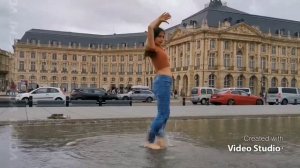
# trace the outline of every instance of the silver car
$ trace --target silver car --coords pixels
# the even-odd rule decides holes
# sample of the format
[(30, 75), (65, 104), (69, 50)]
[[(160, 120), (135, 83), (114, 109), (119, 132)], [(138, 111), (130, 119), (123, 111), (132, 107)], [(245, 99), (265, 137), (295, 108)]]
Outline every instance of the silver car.
[(131, 99), (132, 100), (136, 100), (140, 101), (151, 102), (156, 99), (154, 93), (152, 91), (148, 90), (135, 90), (124, 94), (118, 94), (118, 99), (127, 100)]
[(282, 105), (291, 104), (297, 103), (298, 105), (300, 102), (300, 89), (293, 87), (272, 87), (274, 88), (269, 88), (267, 94), (267, 100), (266, 100), (268, 104), (272, 105), (274, 104), (281, 103)]
[(196, 105), (196, 104), (200, 102), (203, 105), (208, 103), (210, 98), (211, 98), (212, 95), (217, 93), (218, 91), (217, 89), (210, 87), (194, 87), (193, 89), (192, 87), (191, 94), (192, 98), (191, 99), (192, 103)]

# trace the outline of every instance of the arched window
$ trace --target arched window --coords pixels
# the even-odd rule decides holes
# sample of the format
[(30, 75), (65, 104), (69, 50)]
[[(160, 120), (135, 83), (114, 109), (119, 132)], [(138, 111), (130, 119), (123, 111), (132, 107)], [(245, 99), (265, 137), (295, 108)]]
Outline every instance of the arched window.
[(226, 75), (224, 79), (224, 86), (225, 88), (233, 86), (232, 85), (232, 76), (230, 75)]
[(286, 78), (283, 78), (281, 81), (281, 87), (288, 87), (288, 82)]
[(294, 77), (291, 81), (291, 87), (297, 87), (297, 81)]
[[(215, 82), (216, 78), (214, 74), (210, 74), (209, 77), (209, 87), (216, 87), (215, 84)], [(197, 86), (198, 86), (198, 85), (197, 84)]]
[(237, 78), (237, 87), (244, 87), (244, 77), (245, 76), (241, 75)]
[(273, 77), (271, 80), (271, 87), (277, 87), (278, 82), (276, 77)]

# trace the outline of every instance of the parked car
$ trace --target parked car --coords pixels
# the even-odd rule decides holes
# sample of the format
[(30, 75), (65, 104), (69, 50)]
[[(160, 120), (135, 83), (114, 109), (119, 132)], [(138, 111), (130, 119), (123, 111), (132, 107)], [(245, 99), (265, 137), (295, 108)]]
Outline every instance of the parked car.
[(247, 92), (240, 90), (229, 90), (225, 91), (222, 91), (216, 94), (212, 95), (211, 100), (210, 98), (210, 103), (217, 105), (263, 105), (264, 103), (262, 98), (257, 96), (251, 95), (250, 96)]
[(26, 93), (18, 93), (15, 98), (17, 100), (23, 100), (27, 101), (29, 100), (29, 96), (32, 96), (33, 100), (33, 103), (35, 103), (39, 100), (66, 100), (66, 96), (64, 94), (61, 90), (60, 88), (54, 87), (42, 87), (35, 89), (30, 92)]
[(150, 90), (149, 86), (137, 85), (135, 85), (130, 88), (133, 90)]
[(300, 104), (300, 89), (293, 87), (271, 87), (273, 88), (269, 88), (267, 94), (266, 98), (266, 102), (271, 105), (275, 104), (276, 103), (281, 103), (282, 105), (293, 104), (295, 103), (295, 99), (298, 105), (299, 102)]
[(191, 100), (193, 104), (201, 103), (203, 105), (208, 103), (210, 98), (212, 97), (210, 96), (218, 92), (218, 90), (214, 88), (210, 87), (194, 87), (193, 89), (192, 87), (191, 94), (191, 98), (192, 96)]
[(126, 100), (130, 100), (128, 99), (134, 100), (138, 100), (147, 102), (151, 102), (156, 99), (154, 93), (152, 91), (148, 90), (135, 90), (131, 91), (127, 93), (123, 94), (119, 94), (117, 95), (119, 99)]
[(107, 100), (118, 100), (118, 98), (116, 94), (108, 94), (104, 89), (88, 88), (76, 88), (78, 89), (73, 89), (70, 95), (70, 99), (73, 100), (97, 100), (97, 101), (101, 98), (104, 103)]

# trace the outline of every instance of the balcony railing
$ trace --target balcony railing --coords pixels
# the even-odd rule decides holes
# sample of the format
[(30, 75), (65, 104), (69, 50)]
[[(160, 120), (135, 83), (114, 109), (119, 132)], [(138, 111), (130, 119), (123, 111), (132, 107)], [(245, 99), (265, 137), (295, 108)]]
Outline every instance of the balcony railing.
[(200, 70), (200, 66), (194, 66), (194, 70)]
[(217, 70), (219, 68), (216, 66), (208, 66), (208, 70)]
[(294, 74), (298, 74), (299, 73), (295, 70), (291, 70), (291, 74), (296, 75)]
[(78, 74), (78, 72), (77, 71), (73, 71), (70, 73), (74, 74)]
[(288, 74), (288, 70), (281, 70), (281, 74)]
[(264, 69), (263, 70), (264, 73), (268, 73), (268, 69), (266, 68)]
[(232, 66), (225, 66), (225, 69), (228, 70), (233, 70), (235, 68)]
[(278, 73), (278, 69), (272, 69), (271, 72), (274, 73)]
[(237, 67), (238, 71), (246, 71), (246, 67), (238, 67), (238, 69)]
[(48, 73), (48, 71), (46, 70), (40, 70), (40, 73)]
[(183, 71), (187, 71), (188, 70), (188, 66), (184, 66), (183, 69)]
[(181, 71), (181, 67), (177, 67), (176, 70), (177, 71)]

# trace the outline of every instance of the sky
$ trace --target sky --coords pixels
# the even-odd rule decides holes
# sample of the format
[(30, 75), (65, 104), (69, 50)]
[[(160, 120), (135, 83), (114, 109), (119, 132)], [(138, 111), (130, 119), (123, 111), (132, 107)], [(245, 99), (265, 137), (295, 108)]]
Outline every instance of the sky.
[[(169, 24), (163, 24), (162, 27), (167, 28), (180, 24), (182, 20), (204, 9), (205, 4), (208, 4), (210, 0), (0, 0), (0, 49), (13, 52), (14, 39), (21, 39), (25, 32), (31, 29), (41, 29), (63, 31), (83, 33), (97, 34), (101, 35), (144, 32), (151, 21), (164, 12), (168, 12), (173, 16)], [(300, 21), (299, 7), (300, 5), (300, 0), (288, 0), (284, 1), (280, 0), (227, 0), (221, 2), (227, 2), (227, 6), (251, 14)]]

